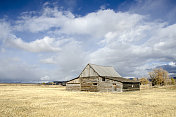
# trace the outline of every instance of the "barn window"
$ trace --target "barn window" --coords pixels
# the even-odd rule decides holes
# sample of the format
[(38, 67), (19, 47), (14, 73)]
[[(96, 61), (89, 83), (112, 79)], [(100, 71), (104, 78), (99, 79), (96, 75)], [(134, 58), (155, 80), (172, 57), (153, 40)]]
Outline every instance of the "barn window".
[(97, 83), (93, 83), (93, 85), (97, 85)]
[(105, 81), (105, 78), (102, 78), (102, 81)]

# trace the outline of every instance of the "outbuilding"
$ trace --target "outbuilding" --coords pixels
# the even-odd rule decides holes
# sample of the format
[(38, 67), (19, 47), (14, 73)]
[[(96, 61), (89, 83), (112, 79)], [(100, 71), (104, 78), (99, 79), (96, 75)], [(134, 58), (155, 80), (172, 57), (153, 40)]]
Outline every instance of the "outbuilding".
[(140, 82), (124, 78), (119, 75), (119, 73), (117, 73), (113, 67), (109, 66), (103, 66), (92, 64), (88, 64), (83, 70), (80, 75), (76, 78), (69, 80), (66, 84), (66, 90), (75, 91), (81, 91), (102, 92), (120, 92), (129, 91), (140, 90)]

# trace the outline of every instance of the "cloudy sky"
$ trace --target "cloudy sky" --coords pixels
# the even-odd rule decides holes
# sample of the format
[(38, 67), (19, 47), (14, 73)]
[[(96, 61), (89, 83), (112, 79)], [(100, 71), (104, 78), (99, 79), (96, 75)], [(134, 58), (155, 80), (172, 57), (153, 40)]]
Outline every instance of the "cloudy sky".
[(176, 73), (176, 0), (93, 0), (14, 0), (0, 0), (0, 82), (18, 82), (31, 82), (59, 80), (68, 80), (78, 76), (87, 63), (112, 66), (118, 71), (121, 76), (126, 77), (138, 77), (147, 76), (148, 71), (157, 67), (162, 67), (167, 70), (172, 74)]

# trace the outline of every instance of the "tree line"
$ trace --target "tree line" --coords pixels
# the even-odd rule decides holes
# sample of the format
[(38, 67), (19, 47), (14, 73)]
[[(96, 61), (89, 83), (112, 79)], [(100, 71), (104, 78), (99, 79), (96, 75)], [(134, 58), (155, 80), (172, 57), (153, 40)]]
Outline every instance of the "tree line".
[[(157, 68), (153, 70), (154, 71), (149, 72), (149, 77), (151, 81), (152, 85), (152, 86), (159, 85), (161, 86), (166, 85), (175, 85), (176, 83), (174, 78), (170, 78), (169, 75), (169, 73), (165, 70), (161, 68)], [(143, 84), (144, 85), (149, 83), (149, 80), (145, 78), (141, 78), (140, 80), (141, 84)]]

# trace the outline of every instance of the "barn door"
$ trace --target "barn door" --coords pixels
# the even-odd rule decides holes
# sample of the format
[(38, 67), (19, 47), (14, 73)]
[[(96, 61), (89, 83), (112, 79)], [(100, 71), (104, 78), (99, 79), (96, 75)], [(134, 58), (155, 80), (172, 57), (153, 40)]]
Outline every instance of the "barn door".
[(116, 83), (113, 83), (112, 90), (113, 91), (117, 91), (117, 87)]

